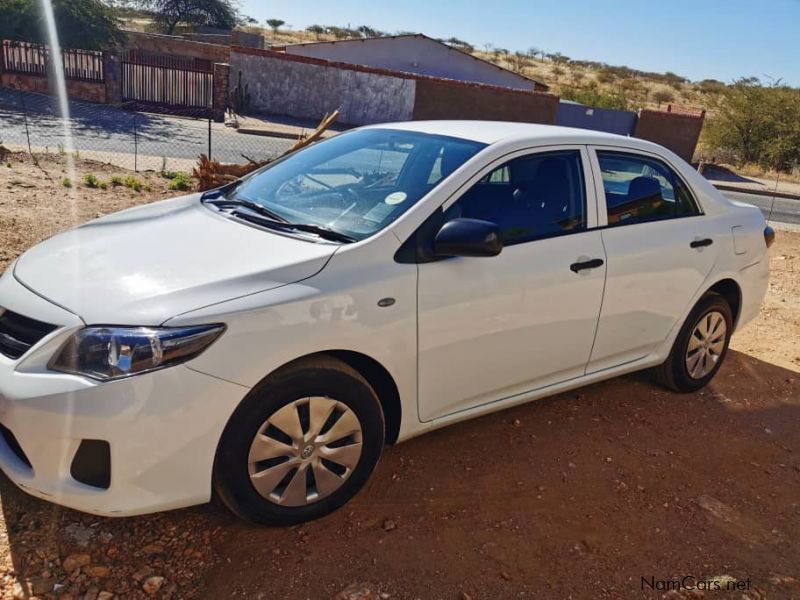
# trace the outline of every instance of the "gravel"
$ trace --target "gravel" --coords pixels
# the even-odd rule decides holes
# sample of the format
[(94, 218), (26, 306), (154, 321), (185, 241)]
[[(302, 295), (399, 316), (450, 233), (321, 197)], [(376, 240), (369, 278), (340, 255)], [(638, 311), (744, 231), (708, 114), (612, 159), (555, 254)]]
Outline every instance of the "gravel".
[[(672, 579), (689, 575), (721, 583), (750, 581), (738, 598), (800, 597), (800, 267), (800, 234), (780, 233), (771, 255), (773, 278), (761, 317), (735, 336), (727, 362), (709, 387), (694, 394), (677, 395), (653, 386), (642, 373), (620, 378), (442, 429), (387, 450), (369, 484), (349, 505), (323, 519), (294, 528), (261, 528), (242, 523), (214, 504), (142, 517), (111, 519), (82, 514), (30, 497), (0, 475), (0, 598), (33, 597), (70, 599), (155, 598), (534, 598), (657, 597), (643, 589), (643, 578)], [(92, 172), (102, 180), (127, 172), (79, 159), (74, 187), (68, 190), (60, 185), (67, 172), (64, 156), (41, 158), (38, 166), (22, 155), (11, 155), (0, 166), (0, 271), (28, 246), (60, 230), (104, 213), (167, 196), (166, 181), (154, 172), (137, 175), (151, 189), (138, 192), (125, 188), (88, 189), (81, 184), (84, 172)]]

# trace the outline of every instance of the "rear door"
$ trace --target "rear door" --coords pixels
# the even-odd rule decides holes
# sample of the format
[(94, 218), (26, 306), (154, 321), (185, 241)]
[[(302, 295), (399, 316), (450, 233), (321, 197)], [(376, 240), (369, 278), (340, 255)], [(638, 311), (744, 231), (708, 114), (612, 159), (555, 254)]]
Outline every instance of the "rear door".
[(711, 224), (702, 211), (688, 185), (663, 158), (646, 152), (610, 147), (591, 147), (590, 152), (598, 195), (598, 212), (607, 261), (605, 292), (595, 341), (587, 371), (591, 373), (643, 358), (652, 352), (689, 310), (689, 304), (708, 276), (715, 262), (719, 245), (715, 241)]

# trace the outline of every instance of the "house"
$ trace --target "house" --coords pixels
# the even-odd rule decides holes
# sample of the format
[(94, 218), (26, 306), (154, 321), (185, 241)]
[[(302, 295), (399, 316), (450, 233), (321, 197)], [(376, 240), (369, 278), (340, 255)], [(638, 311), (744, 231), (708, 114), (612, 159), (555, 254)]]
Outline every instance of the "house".
[(531, 91), (548, 91), (548, 85), (501, 67), (422, 34), (402, 35), (294, 44), (274, 49), (283, 51), (287, 54), (313, 58), (435, 77)]

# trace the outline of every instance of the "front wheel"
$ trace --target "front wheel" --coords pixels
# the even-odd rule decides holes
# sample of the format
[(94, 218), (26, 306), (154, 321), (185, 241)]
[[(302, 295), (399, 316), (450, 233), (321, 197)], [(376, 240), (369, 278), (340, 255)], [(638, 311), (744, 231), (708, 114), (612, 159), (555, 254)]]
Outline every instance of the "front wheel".
[(289, 525), (318, 518), (345, 504), (366, 482), (378, 461), (384, 442), (384, 421), (379, 401), (371, 386), (358, 372), (338, 360), (325, 357), (301, 362), (278, 371), (256, 387), (240, 405), (226, 427), (218, 449), (214, 470), (214, 490), (231, 511), (249, 521), (269, 525)]
[(663, 364), (653, 369), (653, 375), (656, 382), (674, 391), (686, 393), (695, 391), (707, 385), (716, 374), (725, 358), (733, 328), (733, 318), (730, 306), (723, 297), (715, 293), (709, 293), (702, 298), (690, 313), (676, 339), (669, 356)]

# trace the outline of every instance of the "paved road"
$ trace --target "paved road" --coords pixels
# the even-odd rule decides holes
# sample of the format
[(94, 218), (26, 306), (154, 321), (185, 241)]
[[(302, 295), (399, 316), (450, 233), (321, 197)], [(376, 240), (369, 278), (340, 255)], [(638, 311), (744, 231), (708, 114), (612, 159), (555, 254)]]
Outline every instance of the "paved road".
[(759, 207), (766, 218), (776, 222), (795, 224), (800, 224), (800, 200), (780, 198), (774, 198), (766, 196), (736, 192), (724, 191), (723, 194), (730, 199), (745, 202)]
[[(200, 153), (208, 153), (208, 120), (202, 120), (131, 112), (109, 106), (71, 101), (70, 108), (74, 147), (81, 151), (126, 154), (137, 152), (141, 155), (195, 160)], [(10, 145), (28, 145), (24, 122), (26, 113), (31, 145), (38, 148), (48, 147), (52, 152), (65, 143), (55, 97), (0, 89), (0, 142)], [(219, 123), (212, 123), (211, 153), (213, 158), (225, 162), (242, 162), (242, 153), (257, 160), (276, 156), (291, 146), (291, 140), (241, 134)], [(136, 144), (134, 140), (134, 128), (136, 132)]]

